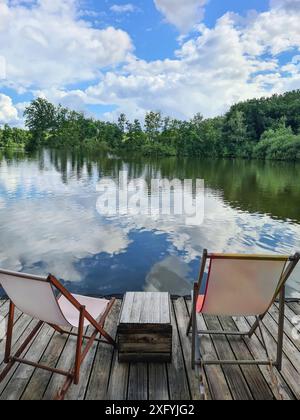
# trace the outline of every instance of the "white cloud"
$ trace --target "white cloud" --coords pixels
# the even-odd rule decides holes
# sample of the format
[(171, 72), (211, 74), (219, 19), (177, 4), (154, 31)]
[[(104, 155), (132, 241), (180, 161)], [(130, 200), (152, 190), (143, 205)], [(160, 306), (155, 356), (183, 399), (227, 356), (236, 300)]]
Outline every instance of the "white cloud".
[[(17, 165), (9, 165), (5, 160), (1, 162), (0, 188), (4, 194), (0, 201), (0, 220), (7, 219), (5, 223), (0, 223), (1, 242), (7, 246), (0, 248), (0, 265), (17, 271), (29, 269), (34, 272), (47, 274), (50, 272), (66, 280), (79, 281), (82, 277), (76, 265), (82, 259), (102, 253), (106, 253), (112, 256), (125, 251), (130, 243), (126, 229), (106, 223), (97, 213), (95, 209), (96, 201), (95, 188), (93, 184), (78, 183), (76, 179), (72, 179), (72, 167), (68, 164), (66, 175), (69, 180), (67, 184), (63, 182), (61, 173), (56, 170), (50, 160), (48, 153), (44, 153), (43, 160), (47, 176), (40, 169), (36, 163), (31, 160), (24, 160)], [(88, 171), (86, 165), (82, 169), (82, 175), (85, 180), (88, 176)], [(1, 212), (2, 210), (11, 214), (9, 220)], [(8, 196), (15, 197), (14, 203), (9, 202)], [(94, 177), (96, 184), (98, 177), (95, 170)], [(42, 260), (43, 268), (38, 267)], [(26, 237), (26, 247), (23, 246)], [(53, 214), (57, 215), (53, 221)], [(32, 197), (33, 191), (36, 199)]]
[[(300, 33), (299, 29), (300, 9), (296, 7), (300, 1), (273, 1), (271, 9), (262, 13), (251, 13), (245, 19), (236, 14), (228, 13), (221, 17), (213, 27), (209, 28), (202, 23), (194, 26), (194, 32), (189, 37), (183, 38), (174, 58), (154, 61), (144, 61), (129, 53), (131, 44), (127, 35), (121, 31), (117, 32), (121, 40), (126, 40), (122, 48), (111, 40), (116, 36), (116, 30), (112, 28), (102, 31), (94, 30), (76, 17), (75, 3), (70, 0), (63, 8), (59, 8), (57, 3), (42, 1), (39, 7), (34, 6), (30, 15), (33, 20), (51, 6), (51, 19), (60, 22), (71, 21), (70, 27), (60, 35), (55, 33), (55, 44), (63, 39), (67, 41), (68, 48), (43, 48), (49, 41), (42, 30), (43, 24), (31, 25), (29, 20), (25, 34), (35, 43), (37, 50), (29, 54), (30, 58), (23, 69), (20, 61), (15, 68), (16, 74), (13, 78), (11, 69), (8, 81), (20, 81), (23, 74), (37, 85), (34, 91), (35, 96), (41, 95), (56, 103), (60, 102), (67, 106), (77, 109), (85, 109), (88, 104), (115, 106), (117, 111), (104, 114), (104, 118), (114, 119), (119, 112), (124, 112), (131, 118), (143, 118), (145, 112), (151, 109), (160, 109), (163, 113), (180, 118), (190, 118), (197, 112), (201, 112), (206, 118), (225, 113), (233, 103), (255, 97), (264, 96), (300, 88), (300, 67), (298, 58), (300, 49)], [(195, 7), (195, 2), (185, 2), (156, 0), (157, 7), (163, 7), (170, 20), (176, 15), (183, 17)], [(95, 50), (101, 57), (107, 53), (110, 61), (112, 48), (116, 48), (116, 56), (123, 56), (124, 63), (99, 73), (101, 58), (95, 56)], [(15, 27), (18, 35), (10, 34), (15, 44), (20, 43), (20, 47), (10, 45), (11, 61), (17, 63), (21, 55), (21, 46), (25, 52), (26, 42), (20, 39), (19, 24)], [(66, 81), (82, 80), (95, 77), (98, 73), (97, 82), (90, 81), (90, 85), (85, 89), (76, 88), (68, 89)], [(107, 48), (98, 48), (102, 41), (96, 42), (94, 38), (107, 36)], [(282, 63), (281, 52), (290, 52), (291, 58)], [(33, 56), (42, 58), (35, 66)], [(19, 15), (24, 16), (25, 8), (19, 8)], [(185, 13), (178, 13), (184, 5)], [(17, 24), (19, 19), (15, 15)]]
[(163, 14), (168, 22), (174, 25), (182, 32), (187, 32), (192, 29), (195, 24), (200, 23), (204, 16), (204, 7), (209, 0), (154, 0), (155, 5), (158, 10)]
[(95, 29), (86, 21), (79, 17), (80, 13), (79, 4), (76, 0), (68, 0), (63, 2), (56, 0), (40, 0), (29, 7), (25, 7), (19, 2), (13, 4), (5, 0), (0, 0), (0, 25), (1, 55), (6, 59), (6, 71), (7, 81), (12, 87), (28, 89), (34, 87), (62, 87), (76, 82), (92, 80), (99, 76), (101, 68), (117, 64), (125, 60), (132, 47), (130, 38), (126, 32), (110, 27), (103, 29)]
[(11, 99), (11, 98), (5, 95), (0, 93), (0, 124), (9, 123), (15, 123), (18, 119), (18, 112)]
[[(151, 109), (161, 109), (164, 113), (181, 118), (190, 118), (197, 112), (202, 112), (206, 118), (224, 113), (235, 102), (255, 97), (265, 96), (290, 90), (300, 88), (300, 67), (297, 59), (300, 48), (300, 38), (299, 25), (300, 13), (291, 13), (283, 8), (277, 7), (266, 12), (253, 15), (244, 21), (237, 15), (228, 13), (218, 20), (214, 28), (209, 28), (202, 24), (198, 26), (198, 33), (183, 43), (176, 53), (176, 58), (149, 62), (132, 57), (120, 72), (108, 72), (100, 81), (98, 85), (86, 89), (87, 101), (116, 104), (121, 112), (125, 112), (132, 117), (138, 116)], [(295, 57), (285, 65), (281, 65), (278, 56), (281, 52), (295, 50)], [(116, 111), (110, 117), (115, 118)]]
[(150, 109), (160, 109), (164, 112), (176, 117), (188, 118), (200, 110), (205, 116), (212, 116), (222, 113), (235, 101), (265, 94), (259, 83), (249, 83), (250, 75), (261, 69), (276, 69), (277, 64), (273, 60), (263, 63), (255, 59), (250, 59), (245, 56), (239, 34), (229, 16), (219, 21), (214, 29), (202, 28), (203, 32), (198, 37), (183, 44), (177, 52), (177, 59), (149, 62), (133, 59), (124, 67), (122, 73), (108, 72), (97, 85), (86, 90), (88, 97), (105, 103), (116, 103), (123, 110), (133, 109), (139, 109), (141, 113)]
[(6, 62), (4, 57), (0, 55), (0, 82), (2, 79), (6, 79)]
[(294, 48), (300, 48), (300, 33), (299, 28), (300, 8), (292, 13), (290, 11), (283, 8), (275, 8), (260, 14), (242, 31), (241, 37), (244, 47), (245, 53), (257, 56), (269, 53), (274, 56)]
[(114, 5), (110, 7), (110, 10), (115, 13), (121, 13), (119, 14), (126, 13), (135, 13), (133, 12), (137, 11), (137, 7), (134, 5), (130, 3), (126, 3), (128, 4), (114, 4)]
[(300, 7), (300, 0), (271, 0), (270, 3), (271, 7), (274, 8), (281, 8), (287, 10), (295, 11), (299, 11)]

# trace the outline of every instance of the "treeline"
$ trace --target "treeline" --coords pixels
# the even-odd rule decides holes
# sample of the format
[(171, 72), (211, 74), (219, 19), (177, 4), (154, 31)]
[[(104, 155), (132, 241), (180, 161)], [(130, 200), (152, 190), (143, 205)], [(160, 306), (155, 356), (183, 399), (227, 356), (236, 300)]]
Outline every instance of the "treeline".
[(256, 99), (236, 104), (223, 116), (209, 119), (205, 119), (199, 114), (189, 121), (183, 121), (162, 116), (160, 112), (148, 112), (143, 123), (138, 120), (130, 121), (122, 113), (116, 123), (105, 122), (86, 117), (83, 113), (72, 111), (61, 106), (57, 107), (45, 100), (40, 98), (32, 102), (26, 109), (24, 114), (26, 126), (30, 133), (26, 139), (26, 149), (31, 150), (43, 146), (58, 148), (76, 148), (83, 147), (93, 150), (97, 149), (111, 151), (115, 153), (137, 153), (145, 155), (184, 156), (272, 159), (277, 160), (300, 160), (300, 90), (280, 95), (275, 95), (269, 98)]
[(5, 148), (19, 148), (23, 149), (28, 145), (30, 141), (31, 135), (28, 131), (13, 127), (13, 128), (9, 127), (6, 123), (2, 129), (0, 127), (0, 147)]

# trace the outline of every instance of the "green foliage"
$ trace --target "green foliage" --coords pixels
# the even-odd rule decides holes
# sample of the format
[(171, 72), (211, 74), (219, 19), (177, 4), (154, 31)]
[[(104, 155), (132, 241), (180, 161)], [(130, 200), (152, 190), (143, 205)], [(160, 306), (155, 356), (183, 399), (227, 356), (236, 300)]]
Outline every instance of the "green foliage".
[(283, 118), (286, 120), (286, 125), (291, 128), (294, 134), (297, 134), (300, 130), (300, 90), (288, 92), (282, 95), (274, 95), (269, 98), (254, 99), (234, 105), (228, 113), (228, 117), (238, 111), (243, 112), (247, 129), (247, 137), (253, 141), (258, 142), (264, 132), (277, 126), (279, 121)]
[(17, 128), (13, 128), (9, 127), (6, 123), (3, 128), (4, 129), (0, 129), (0, 147), (5, 148), (16, 148), (23, 149), (29, 142), (31, 138), (31, 136), (29, 132), (28, 131)]
[(254, 157), (259, 159), (278, 160), (286, 160), (293, 161), (300, 160), (300, 135), (294, 135), (291, 127), (282, 126), (276, 129), (270, 129), (263, 134), (260, 142), (254, 147), (253, 154)]
[(32, 135), (30, 141), (26, 146), (28, 150), (33, 150), (39, 145), (45, 142), (48, 133), (51, 133), (57, 124), (56, 117), (57, 119), (56, 110), (53, 104), (42, 98), (39, 98), (31, 102), (32, 103), (24, 110), (25, 123), (26, 126), (30, 131)]
[(256, 99), (236, 104), (222, 117), (204, 119), (201, 114), (197, 114), (189, 121), (182, 121), (168, 117), (163, 117), (160, 112), (152, 111), (147, 113), (143, 125), (139, 120), (129, 121), (124, 113), (119, 116), (117, 123), (99, 121), (61, 106), (56, 107), (44, 99), (39, 98), (33, 101), (26, 109), (24, 113), (26, 126), (30, 131), (11, 129), (6, 126), (0, 132), (0, 145), (21, 144), (28, 150), (32, 150), (42, 146), (53, 148), (86, 148), (90, 150), (98, 150), (111, 151), (117, 154), (136, 153), (147, 155), (172, 156), (222, 157), (233, 158), (239, 157), (247, 159), (251, 158), (277, 160), (300, 160), (300, 90), (280, 95), (275, 95), (269, 98)]

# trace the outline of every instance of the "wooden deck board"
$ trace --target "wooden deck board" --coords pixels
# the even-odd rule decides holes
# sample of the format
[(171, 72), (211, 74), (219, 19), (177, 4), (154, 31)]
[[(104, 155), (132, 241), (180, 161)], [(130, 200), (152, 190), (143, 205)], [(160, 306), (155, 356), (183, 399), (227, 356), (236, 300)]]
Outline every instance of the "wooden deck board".
[[(230, 388), (232, 394), (235, 400), (252, 400), (253, 396), (243, 375), (242, 370), (239, 366), (227, 365), (228, 366), (223, 366), (223, 370)], [(219, 359), (226, 360), (235, 361), (236, 358), (226, 337), (222, 336), (216, 336), (212, 338), (212, 340), (214, 345)], [(222, 329), (219, 321), (217, 317), (209, 316), (204, 316), (205, 321), (207, 329), (212, 330), (218, 330)]]
[[(172, 301), (171, 309), (173, 330), (173, 362), (168, 364), (164, 363), (158, 364), (150, 363), (130, 364), (118, 362), (117, 352), (105, 344), (96, 343), (89, 354), (83, 366), (80, 384), (70, 388), (66, 398), (72, 400), (100, 400), (104, 399), (119, 400), (153, 400), (200, 399), (198, 372), (192, 370), (190, 357), (191, 337), (186, 337), (185, 330), (191, 307), (191, 302), (182, 298)], [(283, 366), (281, 373), (274, 369), (272, 374), (268, 366), (253, 367), (209, 366), (205, 367), (205, 380), (207, 399), (227, 400), (234, 399), (272, 399), (285, 400), (300, 399), (300, 342), (295, 335), (295, 317), (300, 316), (300, 303), (288, 303), (286, 307)], [(28, 366), (16, 364), (8, 376), (0, 385), (0, 400), (17, 399), (31, 400), (53, 399), (65, 378)], [(56, 334), (49, 326), (43, 326), (36, 338), (24, 353), (31, 360), (68, 370), (73, 362), (75, 341), (73, 337)], [(265, 353), (258, 333), (251, 339), (245, 338), (241, 340), (234, 337), (202, 337), (201, 342), (201, 350), (207, 359), (218, 357), (233, 359), (246, 358), (265, 358)], [(242, 331), (250, 327), (253, 318), (225, 318), (197, 317), (198, 328), (231, 328)], [(18, 311), (16, 313), (13, 350), (17, 348), (37, 323)], [(272, 349), (271, 354), (275, 355), (277, 338), (276, 331), (278, 320), (278, 305), (274, 304), (264, 321), (266, 329), (266, 340)], [(104, 326), (110, 334), (115, 338), (122, 301), (117, 300)], [(8, 314), (9, 304), (8, 300), (0, 300), (0, 314), (4, 323)], [(5, 343), (3, 339), (0, 343), (0, 372), (4, 367), (3, 359)]]
[[(111, 374), (112, 362), (114, 356), (114, 352), (111, 346), (99, 343), (97, 349), (94, 360), (94, 362), (89, 375), (89, 382), (86, 391), (85, 400), (102, 400), (107, 398), (107, 391)], [(117, 301), (114, 305), (105, 323), (105, 329), (114, 339), (116, 335), (117, 327), (121, 306), (121, 302)]]
[[(25, 389), (27, 385), (31, 379), (34, 372), (34, 367), (22, 364), (18, 366), (10, 380), (6, 386), (0, 397), (1, 400), (17, 400), (21, 398)], [(50, 326), (44, 325), (38, 334), (27, 352), (26, 351), (25, 358), (36, 363), (37, 363), (43, 355), (52, 338), (53, 338), (54, 332)]]
[[(255, 400), (273, 400), (274, 396), (264, 377), (259, 370), (258, 366), (242, 366), (241, 369), (250, 390)], [(228, 341), (237, 360), (247, 359), (249, 360), (253, 360), (252, 355), (248, 348), (243, 339), (241, 340), (239, 337), (229, 336)], [(219, 321), (223, 329), (229, 331), (238, 331), (238, 330), (232, 318), (227, 317), (225, 318), (219, 318)], [(262, 359), (267, 356), (265, 354)]]
[(173, 359), (172, 363), (167, 364), (167, 368), (169, 381), (170, 397), (171, 400), (183, 400), (183, 401), (191, 399), (185, 367), (180, 340), (178, 332), (174, 308), (171, 304), (171, 320), (173, 328), (173, 341), (172, 345), (173, 351)]

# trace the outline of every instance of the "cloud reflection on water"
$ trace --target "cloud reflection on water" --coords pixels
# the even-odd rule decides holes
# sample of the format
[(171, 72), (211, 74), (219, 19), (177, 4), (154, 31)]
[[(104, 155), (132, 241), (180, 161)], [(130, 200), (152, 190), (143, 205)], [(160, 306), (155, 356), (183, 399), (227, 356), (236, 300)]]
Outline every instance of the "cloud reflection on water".
[[(92, 267), (87, 265), (78, 269), (80, 262), (101, 254), (113, 257), (115, 265), (111, 282), (120, 283), (118, 265), (122, 254), (122, 265), (132, 242), (138, 242), (138, 237), (144, 230), (156, 236), (161, 234), (161, 245), (165, 252), (151, 267), (147, 274), (141, 270), (142, 261), (147, 268), (148, 262), (155, 253), (150, 247), (140, 245), (136, 258), (140, 261), (136, 268), (140, 274), (140, 287), (149, 290), (169, 290), (174, 293), (185, 294), (189, 292), (191, 282), (195, 279), (200, 257), (204, 247), (216, 252), (287, 253), (300, 248), (300, 227), (298, 223), (278, 219), (269, 215), (237, 209), (225, 201), (219, 189), (208, 188), (206, 192), (205, 209), (205, 221), (202, 226), (192, 227), (186, 226), (180, 217), (159, 216), (155, 218), (143, 216), (117, 217), (103, 218), (96, 211), (96, 184), (101, 175), (116, 177), (115, 167), (110, 168), (110, 162), (104, 161), (105, 168), (96, 162), (90, 166), (84, 165), (79, 170), (74, 161), (67, 159), (62, 167), (62, 162), (55, 162), (47, 152), (40, 159), (0, 160), (0, 267), (46, 274), (50, 271), (67, 281), (74, 282), (84, 281), (90, 274)], [(300, 291), (300, 272), (299, 268), (290, 285), (290, 294), (296, 295), (296, 290)], [(93, 269), (101, 271), (101, 259)], [(133, 271), (136, 263), (130, 259), (130, 264)], [(145, 166), (144, 177), (150, 171)], [(124, 169), (119, 160), (118, 169)], [(130, 287), (130, 277), (125, 287)], [(106, 284), (106, 293), (110, 292)]]

